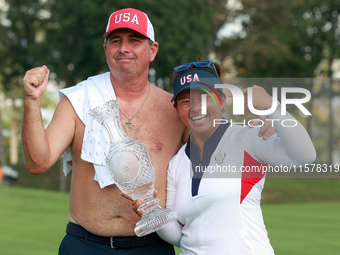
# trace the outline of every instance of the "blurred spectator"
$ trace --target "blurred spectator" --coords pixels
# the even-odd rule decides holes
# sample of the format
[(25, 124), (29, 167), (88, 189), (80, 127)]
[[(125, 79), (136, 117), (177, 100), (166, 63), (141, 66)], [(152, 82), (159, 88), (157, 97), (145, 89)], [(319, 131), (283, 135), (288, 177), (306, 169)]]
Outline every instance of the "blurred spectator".
[(2, 168), (0, 165), (0, 180), (3, 180), (4, 178), (4, 173)]
[(19, 175), (17, 171), (8, 166), (0, 166), (0, 184), (14, 185), (18, 180), (18, 175)]

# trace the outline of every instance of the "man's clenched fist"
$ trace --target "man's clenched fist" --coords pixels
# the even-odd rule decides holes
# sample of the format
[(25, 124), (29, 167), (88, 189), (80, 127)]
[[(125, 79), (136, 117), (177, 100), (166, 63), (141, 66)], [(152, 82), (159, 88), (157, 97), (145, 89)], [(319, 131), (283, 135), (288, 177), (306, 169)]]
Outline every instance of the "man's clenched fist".
[(39, 99), (42, 94), (45, 91), (47, 84), (50, 71), (44, 64), (44, 66), (31, 69), (31, 70), (27, 71), (23, 79), (23, 83), (25, 94), (26, 99), (29, 99), (34, 100)]

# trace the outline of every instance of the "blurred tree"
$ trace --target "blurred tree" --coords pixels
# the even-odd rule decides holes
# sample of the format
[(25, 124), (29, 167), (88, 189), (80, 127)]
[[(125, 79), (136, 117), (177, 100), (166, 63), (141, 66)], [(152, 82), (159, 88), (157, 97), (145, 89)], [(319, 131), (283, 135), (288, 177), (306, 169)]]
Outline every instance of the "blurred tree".
[(6, 91), (9, 91), (21, 84), (21, 79), (25, 71), (30, 68), (35, 64), (35, 59), (38, 59), (41, 55), (37, 47), (41, 42), (39, 37), (43, 21), (42, 16), (42, 10), (43, 6), (38, 1), (28, 0), (6, 0), (7, 10), (2, 15), (0, 39), (0, 52), (2, 61), (0, 62), (1, 68), (2, 83)]
[[(334, 82), (334, 73), (333, 66), (334, 60), (339, 58), (340, 54), (340, 0), (312, 0), (307, 2), (297, 13), (297, 18), (295, 23), (298, 31), (304, 32), (305, 38), (303, 42), (305, 42), (305, 47), (303, 48), (305, 52), (305, 58), (309, 59), (314, 57), (313, 66), (315, 71), (315, 75), (323, 77), (330, 77), (329, 82), (325, 83), (321, 90), (318, 93), (327, 98), (329, 110), (328, 127), (328, 164), (333, 165), (334, 145), (336, 143), (334, 133), (334, 97), (340, 96), (340, 93), (334, 89), (336, 82)], [(326, 63), (325, 68), (319, 68), (323, 63)]]
[(239, 20), (242, 26), (242, 30), (228, 38), (222, 39), (216, 51), (222, 59), (230, 55), (234, 59), (239, 71), (239, 75), (245, 77), (302, 77), (306, 63), (300, 58), (301, 54), (296, 55), (296, 47), (290, 47), (296, 43), (293, 35), (291, 23), (294, 17), (294, 11), (301, 7), (305, 0), (292, 1), (294, 0), (280, 1), (265, 1), (241, 0), (238, 8), (231, 11), (228, 20), (232, 24), (235, 20)]
[[(311, 113), (314, 97), (326, 96), (329, 102), (328, 141), (329, 148), (328, 153), (329, 157), (328, 164), (332, 163), (334, 136), (333, 115), (333, 97), (339, 94), (334, 92), (333, 83), (332, 63), (334, 59), (339, 58), (340, 48), (340, 0), (330, 0), (266, 1), (240, 0), (238, 7), (230, 12), (230, 22), (241, 20), (242, 28), (241, 32), (222, 40), (216, 50), (222, 59), (230, 55), (235, 61), (240, 76), (247, 77), (313, 77), (317, 75), (331, 78), (329, 82), (325, 83), (321, 90), (315, 91), (313, 83), (309, 83), (307, 87), (312, 93), (312, 99), (309, 104)], [(311, 118), (308, 118), (307, 131), (312, 127)], [(326, 68), (319, 68), (320, 64), (326, 62)]]
[(1, 74), (1, 84), (3, 92), (12, 100), (10, 108), (5, 110), (10, 112), (12, 120), (11, 125), (10, 159), (12, 164), (16, 164), (18, 159), (18, 127), (18, 123), (21, 119), (17, 110), (17, 106), (14, 99), (23, 97), (21, 86), (22, 77), (25, 71), (35, 63), (35, 59), (42, 55), (38, 50), (40, 30), (42, 19), (42, 9), (43, 5), (38, 1), (28, 0), (29, 1), (17, 0), (7, 0), (2, 4), (0, 34), (0, 58), (3, 60), (0, 62)]
[(329, 61), (327, 70), (323, 69), (324, 76), (332, 77), (331, 63), (334, 59), (339, 57), (340, 49), (339, 45), (340, 41), (339, 12), (340, 14), (340, 0), (302, 0), (294, 1), (292, 0), (271, 2), (267, 1), (239, 0), (239, 8), (231, 10), (227, 22), (232, 23), (237, 20), (241, 20), (242, 30), (227, 38), (221, 39), (218, 46), (216, 47), (216, 51), (221, 59), (232, 56), (237, 66), (240, 76), (249, 77), (312, 77), (316, 75), (315, 71), (320, 62), (325, 58)]
[(88, 77), (99, 73), (105, 71), (105, 60), (102, 46), (103, 42), (101, 36), (105, 28), (109, 11), (109, 2), (101, 0), (95, 1), (86, 0), (82, 1), (78, 0), (71, 1), (61, 0), (49, 0), (46, 4), (46, 9), (49, 16), (44, 25), (44, 29), (46, 32), (43, 45), (45, 54), (42, 64), (46, 64), (54, 74), (53, 78), (66, 83), (66, 86), (72, 86), (84, 79)]
[(0, 166), (7, 165), (6, 154), (5, 144), (3, 132), (2, 118), (3, 110), (1, 105), (0, 108)]

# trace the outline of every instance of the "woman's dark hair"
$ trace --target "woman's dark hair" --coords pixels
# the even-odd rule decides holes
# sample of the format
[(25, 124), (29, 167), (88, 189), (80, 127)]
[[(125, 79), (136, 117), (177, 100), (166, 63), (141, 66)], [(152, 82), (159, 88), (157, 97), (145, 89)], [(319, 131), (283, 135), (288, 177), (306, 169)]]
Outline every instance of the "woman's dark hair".
[(221, 77), (222, 69), (220, 65), (218, 63), (214, 62), (214, 65), (216, 70), (219, 77)]

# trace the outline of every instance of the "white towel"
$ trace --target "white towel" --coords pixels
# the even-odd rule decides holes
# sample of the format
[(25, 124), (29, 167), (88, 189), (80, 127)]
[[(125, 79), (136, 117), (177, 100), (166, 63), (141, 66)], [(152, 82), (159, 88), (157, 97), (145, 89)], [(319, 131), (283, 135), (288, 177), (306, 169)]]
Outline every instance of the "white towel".
[[(105, 158), (109, 150), (109, 145), (110, 141), (109, 136), (102, 125), (93, 119), (94, 118), (87, 114), (94, 108), (98, 106), (101, 106), (108, 101), (116, 98), (110, 79), (110, 73), (108, 72), (103, 74), (91, 77), (75, 86), (69, 88), (63, 89), (59, 91), (60, 100), (65, 96), (67, 96), (79, 118), (84, 123), (85, 127), (84, 135), (81, 153), (81, 159), (94, 164), (95, 174), (94, 178), (99, 184), (101, 188), (103, 188), (114, 183), (106, 166)], [(70, 164), (68, 164), (71, 159), (69, 147), (63, 154), (63, 168), (65, 176), (70, 172)]]

